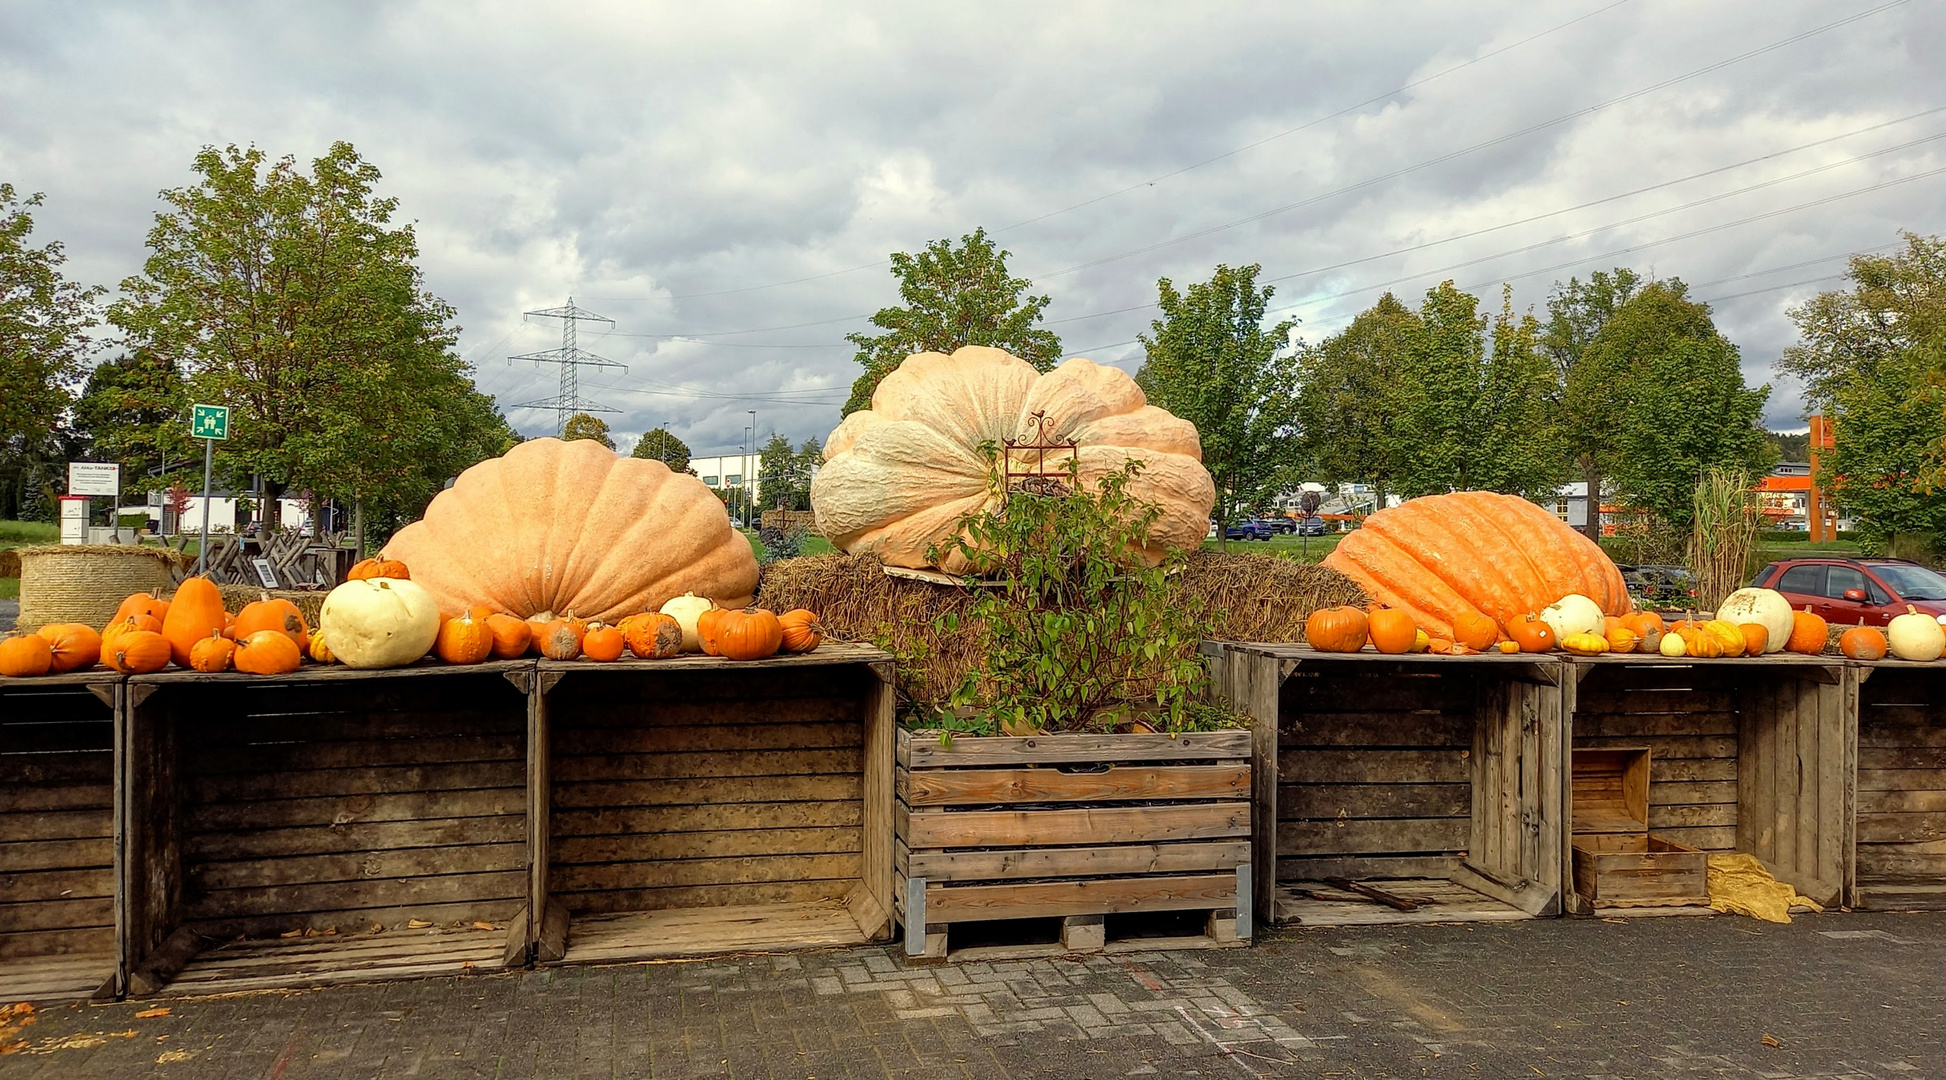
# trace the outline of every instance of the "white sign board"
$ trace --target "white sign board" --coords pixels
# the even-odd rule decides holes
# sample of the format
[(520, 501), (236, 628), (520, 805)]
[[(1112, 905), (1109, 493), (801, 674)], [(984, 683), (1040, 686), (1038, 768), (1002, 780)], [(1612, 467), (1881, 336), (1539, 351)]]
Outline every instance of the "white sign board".
[(80, 545), (88, 543), (88, 499), (73, 497), (63, 497), (60, 501), (60, 532), (62, 544)]
[(82, 496), (99, 496), (114, 497), (119, 494), (119, 463), (70, 462), (68, 468), (68, 494)]
[(252, 560), (252, 564), (264, 588), (276, 590), (280, 587), (273, 567), (269, 559), (260, 557)]

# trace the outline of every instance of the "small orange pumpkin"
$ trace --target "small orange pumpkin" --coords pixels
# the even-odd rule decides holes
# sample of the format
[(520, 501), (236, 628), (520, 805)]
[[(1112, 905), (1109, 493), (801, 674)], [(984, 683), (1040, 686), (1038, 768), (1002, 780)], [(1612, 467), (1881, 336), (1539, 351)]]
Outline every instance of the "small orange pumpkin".
[(33, 677), (48, 674), (53, 664), (53, 650), (49, 641), (38, 634), (17, 633), (0, 640), (0, 676), (11, 677)]
[(1523, 653), (1542, 653), (1552, 650), (1556, 644), (1552, 628), (1532, 613), (1516, 617), (1507, 624), (1507, 633)]
[(714, 622), (714, 641), (716, 654), (732, 660), (744, 661), (765, 659), (775, 655), (781, 646), (783, 633), (778, 617), (771, 611), (753, 606), (738, 611), (724, 610)]
[(716, 644), (716, 638), (722, 617), (727, 613), (726, 609), (712, 608), (699, 615), (697, 622), (698, 639), (702, 651), (708, 655), (722, 655)]
[(120, 633), (132, 630), (139, 630), (160, 633), (161, 627), (160, 621), (152, 615), (137, 613), (110, 623), (102, 632), (103, 648), (106, 649), (114, 637)]
[(122, 601), (110, 623), (119, 623), (131, 616), (139, 614), (151, 616), (157, 620), (158, 626), (165, 617), (170, 606), (169, 602), (155, 597), (148, 593), (144, 592), (130, 595)]
[(534, 639), (533, 646), (544, 658), (560, 661), (573, 660), (582, 653), (582, 634), (578, 632), (569, 620), (557, 618), (543, 624)]
[(381, 554), (360, 561), (353, 566), (347, 574), (347, 580), (358, 580), (378, 578), (410, 579), (410, 573), (405, 563), (387, 558)]
[(210, 637), (198, 642), (190, 651), (190, 669), (204, 673), (221, 673), (231, 668), (236, 648), (236, 642), (220, 633), (213, 633)]
[(112, 669), (125, 674), (144, 674), (160, 671), (171, 662), (171, 648), (169, 643), (159, 632), (143, 629), (129, 629), (116, 634), (106, 648), (102, 661)]
[(1607, 629), (1604, 636), (1608, 644), (1609, 651), (1617, 653), (1626, 653), (1635, 651), (1639, 642), (1637, 635), (1618, 620), (1615, 625)]
[(484, 621), (492, 638), (491, 654), (498, 659), (516, 659), (527, 652), (531, 639), (532, 631), (528, 623), (512, 615), (495, 613), (486, 617)]
[(1737, 624), (1744, 640), (1744, 654), (1752, 656), (1761, 656), (1766, 652), (1768, 644), (1768, 629), (1764, 624), (1756, 623)]
[(1307, 619), (1305, 626), (1305, 639), (1314, 649), (1324, 652), (1355, 652), (1361, 650), (1369, 636), (1369, 618), (1365, 612), (1349, 606), (1316, 609)]
[(1687, 647), (1684, 656), (1707, 659), (1718, 658), (1724, 656), (1725, 638), (1698, 625), (1691, 625), (1675, 631)]
[(220, 592), (213, 581), (205, 576), (188, 578), (180, 584), (162, 623), (162, 635), (170, 644), (172, 661), (179, 666), (189, 667), (189, 652), (197, 642), (224, 628), (228, 619)]
[(1839, 643), (1840, 650), (1846, 657), (1856, 660), (1873, 661), (1883, 659), (1888, 651), (1888, 642), (1883, 632), (1876, 628), (1861, 625), (1847, 630), (1841, 635)]
[(302, 650), (308, 641), (310, 630), (299, 608), (289, 600), (271, 598), (266, 592), (261, 599), (246, 605), (239, 611), (224, 635), (241, 640), (260, 630), (273, 630), (284, 633)]
[(495, 637), (485, 622), (475, 619), (471, 611), (456, 617), (443, 620), (435, 640), (434, 651), (443, 661), (455, 664), (473, 664), (482, 662), (492, 653)]
[(236, 671), (252, 674), (269, 676), (285, 674), (296, 671), (302, 660), (297, 644), (286, 634), (277, 630), (259, 630), (236, 642), (233, 660)]
[(1475, 651), (1489, 649), (1500, 637), (1500, 626), (1493, 618), (1482, 613), (1463, 612), (1453, 619), (1453, 641)]
[(1652, 630), (1658, 633), (1666, 631), (1666, 627), (1661, 616), (1654, 612), (1637, 611), (1621, 617), (1621, 625), (1628, 629), (1639, 638), (1647, 638)]
[(52, 653), (52, 673), (59, 674), (91, 667), (99, 661), (102, 643), (102, 636), (84, 623), (56, 623), (42, 626), (36, 633), (48, 642)]
[(824, 630), (817, 615), (810, 610), (801, 608), (788, 611), (777, 617), (783, 630), (782, 650), (791, 653), (808, 653), (814, 651), (822, 642)]
[(599, 662), (611, 662), (620, 658), (626, 647), (626, 636), (618, 627), (594, 622), (581, 637), (581, 650), (588, 659)]
[(629, 651), (637, 657), (648, 659), (668, 659), (681, 653), (683, 634), (680, 622), (672, 616), (661, 612), (645, 612), (627, 617), (619, 624)]
[(1372, 645), (1379, 652), (1389, 654), (1403, 654), (1411, 650), (1417, 640), (1418, 628), (1409, 614), (1399, 609), (1378, 608), (1367, 615), (1367, 634)]
[(1793, 627), (1784, 647), (1786, 651), (1803, 654), (1816, 655), (1822, 654), (1828, 645), (1829, 629), (1827, 620), (1813, 613), (1808, 605), (1803, 611), (1793, 611)]

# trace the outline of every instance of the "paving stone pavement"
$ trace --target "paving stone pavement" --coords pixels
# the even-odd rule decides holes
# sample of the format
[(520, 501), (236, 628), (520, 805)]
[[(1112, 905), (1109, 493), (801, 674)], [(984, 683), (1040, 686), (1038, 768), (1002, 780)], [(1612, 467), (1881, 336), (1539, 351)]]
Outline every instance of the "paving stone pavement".
[[(1946, 914), (1829, 914), (1778, 927), (1726, 916), (1265, 932), (1252, 949), (908, 966), (891, 947), (661, 964), (565, 968), (501, 975), (172, 1001), (46, 1008), (21, 1032), (22, 1050), (0, 1058), (0, 1080), (156, 1076), (199, 1080), (410, 1077), (571, 1078), (1053, 1078), (1154, 1077), (1513, 1078), (1521, 1077), (1908, 1080), (1946, 1077)], [(168, 1016), (137, 1017), (163, 1004)]]

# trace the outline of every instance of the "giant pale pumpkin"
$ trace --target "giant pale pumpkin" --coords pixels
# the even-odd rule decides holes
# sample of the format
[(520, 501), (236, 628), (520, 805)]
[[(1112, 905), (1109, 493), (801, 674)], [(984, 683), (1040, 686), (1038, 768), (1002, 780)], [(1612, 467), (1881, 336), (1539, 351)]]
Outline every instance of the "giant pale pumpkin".
[(1627, 614), (1630, 602), (1618, 569), (1599, 547), (1548, 511), (1523, 498), (1487, 492), (1464, 492), (1413, 499), (1371, 515), (1323, 561), (1348, 577), (1379, 603), (1408, 611), (1419, 625), (1449, 637), (1456, 617), (1481, 612), (1504, 625), (1525, 614), (1543, 610), (1571, 593), (1591, 598), (1604, 614)]
[[(1215, 486), (1201, 463), (1200, 442), (1194, 425), (1148, 403), (1128, 373), (1078, 358), (1045, 375), (1003, 350), (967, 345), (949, 356), (930, 352), (909, 356), (875, 388), (871, 408), (849, 415), (827, 439), (824, 464), (813, 481), (810, 494), (818, 532), (847, 553), (874, 553), (887, 564), (912, 568), (930, 567), (929, 549), (946, 549), (963, 517), (997, 506), (998, 498), (981, 445), (1015, 439), (1076, 444), (1077, 475), (1084, 485), (1121, 469), (1130, 458), (1144, 462), (1130, 494), (1162, 508), (1144, 556), (1155, 563), (1169, 547), (1195, 549), (1207, 530)], [(1014, 469), (1041, 470), (1041, 451), (1014, 451)], [(1045, 472), (1062, 474), (1070, 456), (1065, 449), (1045, 452)], [(958, 574), (967, 568), (964, 556), (948, 551), (940, 568)]]
[(738, 608), (751, 602), (758, 571), (751, 545), (732, 527), (723, 504), (694, 476), (672, 473), (662, 462), (622, 457), (591, 440), (563, 441), (542, 437), (465, 470), (452, 487), (436, 496), (422, 519), (394, 535), (383, 554), (411, 565), (411, 580), (424, 587), (444, 610), (463, 611), (478, 605), (525, 618), (541, 612), (570, 612), (583, 619), (612, 622), (690, 591)]

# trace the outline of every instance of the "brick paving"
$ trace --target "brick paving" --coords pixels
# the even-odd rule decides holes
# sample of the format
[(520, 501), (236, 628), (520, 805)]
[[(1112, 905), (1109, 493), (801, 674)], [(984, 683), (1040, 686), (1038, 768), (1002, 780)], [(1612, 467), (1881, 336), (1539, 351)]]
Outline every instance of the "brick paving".
[(1134, 1076), (1400, 1078), (1762, 1078), (1768, 1080), (1946, 1077), (1946, 914), (1806, 916), (1786, 927), (1733, 918), (1674, 918), (1264, 932), (1253, 949), (909, 966), (890, 948), (643, 965), (567, 968), (503, 975), (166, 1002), (168, 1016), (137, 1018), (149, 1003), (48, 1008), (22, 1033), (27, 1050), (0, 1058), (0, 1080), (102, 1077), (263, 1078), (489, 1077), (494, 1078), (1086, 1078)]

